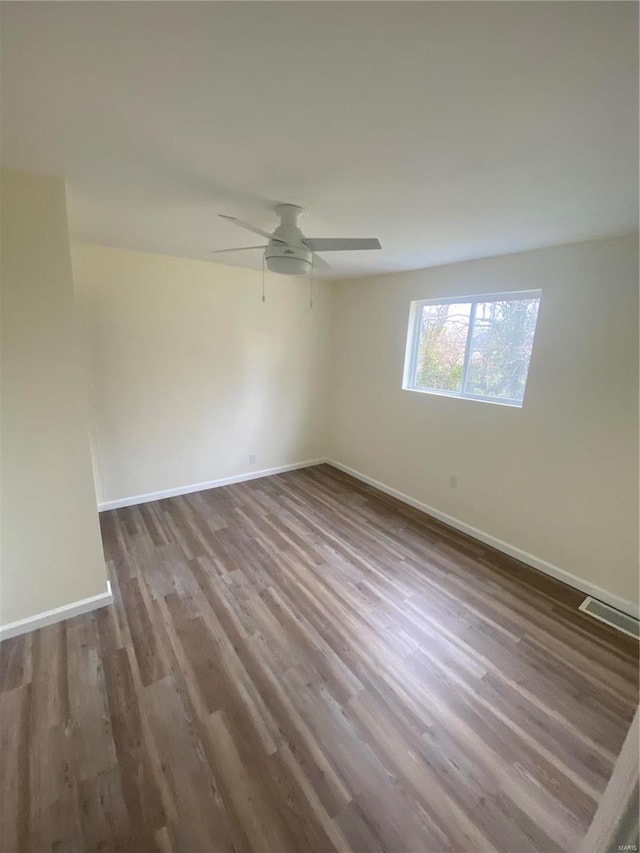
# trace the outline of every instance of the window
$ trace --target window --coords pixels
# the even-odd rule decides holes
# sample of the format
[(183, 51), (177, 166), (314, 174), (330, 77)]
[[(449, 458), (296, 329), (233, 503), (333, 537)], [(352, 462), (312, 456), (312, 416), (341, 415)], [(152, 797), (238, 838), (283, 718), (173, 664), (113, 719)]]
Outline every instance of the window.
[(540, 300), (540, 290), (442, 300), (415, 301), (411, 303), (403, 388), (410, 390), (435, 393), (518, 406), (522, 407)]

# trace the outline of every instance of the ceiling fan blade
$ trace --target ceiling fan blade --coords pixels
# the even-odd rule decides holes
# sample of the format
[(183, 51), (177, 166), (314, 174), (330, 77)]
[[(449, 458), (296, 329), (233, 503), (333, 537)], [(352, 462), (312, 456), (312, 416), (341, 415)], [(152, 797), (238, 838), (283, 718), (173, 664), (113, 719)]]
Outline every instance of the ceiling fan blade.
[(312, 260), (314, 270), (323, 271), (327, 271), (332, 269), (331, 265), (318, 255), (314, 253), (313, 256), (313, 262)]
[(328, 251), (363, 250), (377, 249), (381, 249), (380, 241), (376, 238), (309, 238), (305, 237), (302, 242), (313, 252)]
[(209, 254), (243, 251), (251, 249), (261, 249), (268, 248), (264, 245), (259, 246), (252, 246), (232, 248), (223, 249), (215, 250), (211, 250)]
[(264, 230), (244, 221), (232, 216), (221, 214), (219, 214), (219, 217), (229, 221), (239, 226), (262, 236), (275, 242), (284, 243), (285, 241), (272, 237), (272, 235)]

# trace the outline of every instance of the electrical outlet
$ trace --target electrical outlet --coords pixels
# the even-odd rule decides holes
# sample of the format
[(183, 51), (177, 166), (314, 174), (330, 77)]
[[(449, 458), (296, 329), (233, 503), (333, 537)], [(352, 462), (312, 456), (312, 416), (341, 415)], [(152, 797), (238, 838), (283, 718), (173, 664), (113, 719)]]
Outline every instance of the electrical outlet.
[(457, 490), (459, 485), (459, 477), (456, 475), (451, 475), (449, 485), (450, 483), (450, 488), (453, 490)]
[(254, 454), (250, 454), (249, 457), (249, 464), (251, 465), (255, 465), (256, 463), (256, 455)]

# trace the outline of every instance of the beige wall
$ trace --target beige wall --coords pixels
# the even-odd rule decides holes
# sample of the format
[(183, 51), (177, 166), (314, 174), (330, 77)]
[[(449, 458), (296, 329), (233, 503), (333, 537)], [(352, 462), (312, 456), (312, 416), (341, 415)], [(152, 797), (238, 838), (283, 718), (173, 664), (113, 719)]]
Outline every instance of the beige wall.
[[(265, 305), (260, 300), (260, 274), (221, 265), (79, 244), (72, 247), (74, 273), (90, 356), (93, 390), (93, 431), (99, 502), (116, 501), (327, 456), (555, 568), (624, 602), (637, 600), (638, 556), (638, 328), (637, 238), (629, 237), (578, 244), (419, 271), (318, 286), (314, 310), (309, 310), (306, 282), (271, 275)], [(520, 409), (401, 390), (409, 303), (412, 299), (541, 288), (543, 295), (524, 408)], [(458, 477), (458, 489), (450, 489), (450, 476)]]
[[(406, 273), (337, 283), (333, 316), (333, 399), (329, 457), (382, 483), (630, 602), (638, 597), (638, 244), (636, 236), (589, 242)], [(517, 408), (401, 390), (409, 304), (414, 299), (501, 292), (542, 287), (543, 293), (524, 406)], [(450, 487), (451, 475), (460, 478), (457, 491)]]
[(88, 439), (88, 415), (82, 363), (79, 353), (68, 237), (64, 180), (2, 169), (1, 193), (2, 375), (1, 455), (2, 477), (2, 548), (0, 572), (0, 626), (106, 592), (106, 575), (94, 495)]
[[(205, 262), (78, 244), (72, 247), (76, 291), (84, 319), (92, 372), (94, 444), (100, 502), (114, 501), (319, 458), (325, 454), (329, 302), (328, 285), (316, 284), (314, 306), (310, 310), (308, 281), (267, 274), (267, 302), (261, 303), (261, 273)], [(249, 465), (249, 454), (256, 454), (256, 465)]]

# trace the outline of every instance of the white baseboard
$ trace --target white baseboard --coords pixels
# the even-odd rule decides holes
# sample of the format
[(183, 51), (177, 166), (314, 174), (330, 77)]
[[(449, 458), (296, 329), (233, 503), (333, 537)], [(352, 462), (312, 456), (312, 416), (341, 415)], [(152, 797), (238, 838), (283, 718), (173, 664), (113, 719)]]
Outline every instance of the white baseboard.
[[(116, 500), (103, 502), (97, 505), (100, 512), (130, 506), (260, 478), (326, 463), (421, 511), (522, 562), (635, 618), (639, 617), (638, 603), (626, 600), (567, 571), (523, 550), (380, 482), (335, 460), (320, 458), (214, 480)], [(0, 638), (4, 637), (4, 629), (0, 627)]]
[(192, 493), (270, 476), (320, 464), (325, 463), (327, 459), (316, 459), (250, 472), (210, 481), (173, 488), (156, 492), (127, 497), (115, 500), (105, 501), (98, 504), (98, 510), (101, 512), (135, 505), (186, 494)]
[(30, 617), (0, 626), (0, 641), (7, 639), (86, 613), (113, 603), (113, 598), (110, 581), (107, 581), (107, 591), (51, 610), (45, 611)]
[(460, 520), (403, 493), (349, 467), (332, 459), (326, 459), (328, 464), (381, 491), (494, 548), (527, 564), (540, 571), (637, 619), (639, 615), (638, 603), (626, 600), (577, 576), (523, 550), (499, 539)]

